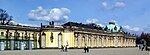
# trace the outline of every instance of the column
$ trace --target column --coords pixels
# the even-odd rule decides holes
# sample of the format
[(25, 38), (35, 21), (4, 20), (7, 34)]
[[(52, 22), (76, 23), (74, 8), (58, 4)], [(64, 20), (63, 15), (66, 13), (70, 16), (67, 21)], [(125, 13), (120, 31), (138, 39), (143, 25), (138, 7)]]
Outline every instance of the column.
[(77, 47), (78, 45), (78, 37), (76, 35), (74, 42), (75, 40), (75, 45), (74, 43), (75, 46), (73, 47)]
[(4, 41), (0, 39), (0, 51), (3, 51), (5, 47), (4, 46)]
[(115, 37), (111, 36), (111, 47), (114, 47), (114, 38)]
[(88, 46), (88, 37), (86, 36), (85, 38), (86, 42), (86, 46)]
[(9, 39), (8, 41), (9, 35), (9, 29), (7, 29), (6, 34), (5, 38), (6, 36), (6, 38), (4, 42), (6, 46), (5, 47), (6, 50), (10, 49), (8, 48), (9, 46)]
[(11, 50), (14, 50), (14, 40), (12, 38), (10, 41), (10, 46)]
[(123, 44), (122, 43), (123, 43), (123, 39), (122, 36), (120, 41), (121, 41), (120, 45), (121, 45), (122, 48)]
[(101, 46), (104, 47), (104, 36), (102, 36), (101, 39)]
[(116, 37), (114, 37), (114, 43), (115, 41), (114, 46), (114, 47), (118, 47), (118, 38)]
[(91, 39), (90, 43), (91, 41), (91, 48), (93, 48), (93, 37), (91, 35), (90, 39)]
[(44, 48), (46, 47), (46, 35), (43, 31), (42, 35), (41, 40), (42, 38), (41, 43), (41, 47)]
[(102, 44), (101, 37), (100, 35), (99, 38), (99, 42), (98, 43), (100, 48), (102, 46), (101, 42)]
[(22, 36), (21, 45), (20, 47), (22, 47), (19, 49), (24, 50), (24, 43), (23, 36), (24, 36), (23, 32), (21, 38)]
[(28, 44), (29, 44), (28, 47), (29, 45), (29, 50), (32, 50), (32, 45), (30, 33), (29, 32)]
[(91, 41), (90, 37), (92, 36), (88, 35), (88, 44), (89, 48), (91, 45), (90, 41)]
[(108, 36), (108, 47), (112, 46), (111, 45), (111, 38), (112, 37)]
[(20, 49), (20, 43), (18, 39), (17, 44), (17, 49)]
[(124, 38), (124, 45), (126, 48), (126, 38)]
[(34, 32), (31, 37), (32, 38), (31, 43), (31, 48), (34, 49), (35, 47), (35, 40), (34, 42), (35, 38), (34, 40), (35, 34), (35, 32)]
[(119, 41), (121, 40), (119, 35), (117, 39), (118, 41), (118, 45), (120, 48), (121, 43), (120, 45), (121, 42)]
[(82, 36), (81, 39), (82, 37), (81, 42), (81, 47), (84, 47), (85, 45), (85, 35), (84, 34), (80, 35)]
[(129, 39), (126, 39), (126, 46), (129, 47), (129, 41), (128, 43)]
[(133, 42), (133, 38), (132, 41), (132, 46), (131, 44), (132, 48), (134, 44)]
[(87, 40), (87, 38), (84, 34), (84, 45), (87, 46), (88, 45)]
[(37, 48), (40, 48), (40, 44), (41, 40), (40, 39), (40, 34), (37, 34)]
[(62, 36), (61, 31), (58, 35), (58, 48), (61, 48), (62, 42)]
[(81, 45), (80, 42), (80, 35), (79, 33), (77, 37), (78, 39), (78, 47), (79, 49)]
[(136, 42), (134, 38), (133, 43), (134, 41), (134, 48), (136, 46)]
[(106, 47), (108, 47), (108, 37), (106, 35)]
[(99, 44), (98, 40), (98, 36), (96, 36), (96, 47), (98, 47), (98, 42)]

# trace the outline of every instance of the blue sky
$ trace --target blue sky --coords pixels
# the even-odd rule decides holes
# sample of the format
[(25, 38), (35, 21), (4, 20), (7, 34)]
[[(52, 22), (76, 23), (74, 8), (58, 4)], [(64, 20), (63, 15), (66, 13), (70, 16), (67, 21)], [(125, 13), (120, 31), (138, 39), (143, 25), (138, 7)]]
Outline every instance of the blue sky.
[(7, 10), (8, 13), (13, 16), (13, 21), (16, 23), (27, 25), (40, 25), (41, 22), (46, 24), (47, 23), (48, 25), (47, 21), (51, 21), (53, 20), (58, 23), (64, 23), (68, 21), (78, 22), (87, 23), (96, 23), (101, 25), (105, 25), (108, 24), (109, 21), (114, 21), (119, 25), (123, 26), (124, 29), (133, 33), (138, 33), (143, 31), (145, 32), (149, 32), (150, 30), (150, 21), (149, 23), (150, 17), (150, 0), (0, 0), (0, 8), (6, 10)]

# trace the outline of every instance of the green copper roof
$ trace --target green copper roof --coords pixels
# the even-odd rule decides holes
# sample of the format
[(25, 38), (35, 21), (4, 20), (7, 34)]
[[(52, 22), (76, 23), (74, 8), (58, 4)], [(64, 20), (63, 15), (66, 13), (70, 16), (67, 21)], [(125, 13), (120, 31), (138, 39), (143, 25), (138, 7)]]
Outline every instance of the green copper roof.
[(109, 24), (107, 25), (106, 25), (108, 29), (107, 31), (110, 32), (119, 32), (120, 28), (120, 26), (113, 24)]

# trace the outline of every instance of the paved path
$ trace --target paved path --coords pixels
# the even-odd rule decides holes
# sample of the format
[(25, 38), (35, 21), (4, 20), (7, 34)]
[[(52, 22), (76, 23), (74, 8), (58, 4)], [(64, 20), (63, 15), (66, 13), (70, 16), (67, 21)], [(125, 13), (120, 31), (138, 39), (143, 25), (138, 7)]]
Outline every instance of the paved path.
[(149, 51), (141, 51), (136, 48), (100, 48), (98, 49), (90, 49), (90, 52), (88, 53), (83, 53), (83, 49), (69, 49), (69, 51), (67, 52), (62, 52), (58, 49), (46, 49), (32, 50), (26, 50), (20, 51), (22, 50), (18, 51), (20, 50), (10, 51), (11, 50), (7, 51), (0, 51), (0, 55), (150, 55)]

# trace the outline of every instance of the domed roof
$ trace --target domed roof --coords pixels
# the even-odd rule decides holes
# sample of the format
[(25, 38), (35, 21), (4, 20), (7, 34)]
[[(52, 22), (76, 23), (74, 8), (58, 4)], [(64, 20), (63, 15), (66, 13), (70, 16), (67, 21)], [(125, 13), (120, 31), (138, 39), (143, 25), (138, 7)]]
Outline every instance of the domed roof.
[(109, 24), (115, 24), (115, 22), (114, 21), (110, 21)]
[[(121, 27), (117, 25), (113, 22), (109, 22), (108, 26), (107, 24), (105, 28), (107, 27), (107, 31), (110, 32), (120, 32)], [(121, 31), (122, 31), (122, 30), (121, 29)]]

